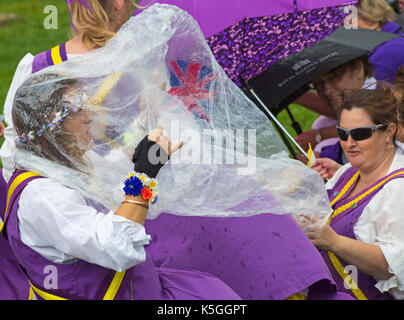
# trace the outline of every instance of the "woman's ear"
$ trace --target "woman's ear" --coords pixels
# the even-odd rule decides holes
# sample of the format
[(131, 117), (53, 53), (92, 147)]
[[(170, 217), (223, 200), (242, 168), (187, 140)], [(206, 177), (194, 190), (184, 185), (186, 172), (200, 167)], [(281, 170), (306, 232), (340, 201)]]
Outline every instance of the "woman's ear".
[(396, 137), (398, 128), (397, 129), (397, 125), (394, 123), (390, 123), (387, 128), (386, 131), (386, 141), (387, 145), (391, 145), (394, 141), (393, 139)]

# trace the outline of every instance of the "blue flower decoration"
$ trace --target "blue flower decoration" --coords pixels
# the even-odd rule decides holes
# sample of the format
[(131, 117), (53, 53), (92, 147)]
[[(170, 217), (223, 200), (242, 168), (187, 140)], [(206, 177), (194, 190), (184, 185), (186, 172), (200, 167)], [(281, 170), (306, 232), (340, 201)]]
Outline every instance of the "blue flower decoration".
[(132, 176), (127, 179), (124, 181), (125, 187), (122, 189), (124, 190), (126, 195), (139, 196), (137, 195), (141, 194), (141, 191), (144, 187), (142, 182), (139, 178), (135, 176)]
[(154, 199), (152, 203), (153, 204), (155, 204), (156, 203), (158, 199), (158, 194)]

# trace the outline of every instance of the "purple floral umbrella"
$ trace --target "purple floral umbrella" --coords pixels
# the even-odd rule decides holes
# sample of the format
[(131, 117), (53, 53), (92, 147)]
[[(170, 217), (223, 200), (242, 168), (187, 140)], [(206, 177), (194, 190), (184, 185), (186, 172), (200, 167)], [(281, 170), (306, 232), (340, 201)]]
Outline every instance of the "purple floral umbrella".
[(333, 33), (343, 22), (347, 14), (343, 12), (343, 7), (327, 7), (323, 8), (287, 13), (274, 16), (265, 17), (247, 18), (228, 28), (207, 38), (209, 44), (217, 60), (229, 76), (237, 85), (241, 86), (246, 82), (258, 75), (280, 60), (311, 46)]
[[(238, 0), (206, 0), (202, 1), (192, 0), (139, 0), (139, 6), (145, 6), (160, 3), (175, 5), (191, 14), (199, 24), (216, 58), (231, 79), (239, 86), (262, 72), (281, 59), (313, 45), (328, 36), (340, 26), (348, 14), (343, 11), (344, 6), (357, 1), (353, 0), (270, 0), (256, 0), (252, 1)], [(135, 10), (133, 15), (138, 14), (142, 10)]]

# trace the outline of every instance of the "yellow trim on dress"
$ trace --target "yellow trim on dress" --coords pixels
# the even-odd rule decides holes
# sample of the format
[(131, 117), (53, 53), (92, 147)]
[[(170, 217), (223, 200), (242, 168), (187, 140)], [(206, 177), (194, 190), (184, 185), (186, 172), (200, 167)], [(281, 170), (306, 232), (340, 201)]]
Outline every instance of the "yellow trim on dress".
[(41, 290), (37, 288), (29, 281), (31, 287), (34, 291), (37, 294), (41, 297), (46, 300), (67, 300), (67, 299), (51, 294)]
[[(34, 177), (39, 175), (33, 172), (24, 172), (16, 177), (11, 184), (7, 194), (7, 198), (6, 211), (4, 218), (5, 221), (9, 210), (9, 206), (11, 198), (14, 192), (19, 185), (27, 179)], [(116, 294), (119, 289), (126, 271), (122, 272), (116, 272), (112, 281), (103, 299), (104, 300), (112, 300), (115, 298)], [(29, 300), (33, 300), (33, 294), (34, 292), (44, 299), (47, 300), (67, 300), (67, 299), (51, 294), (37, 288), (28, 280), (29, 284), (30, 282)], [(0, 226), (1, 227), (0, 232), (4, 225), (3, 220)]]
[(119, 289), (123, 279), (126, 271), (122, 271), (124, 272), (116, 272), (116, 273), (105, 295), (103, 299), (104, 300), (114, 300), (115, 297), (117, 292)]
[(297, 294), (295, 294), (285, 299), (286, 300), (307, 300), (307, 296), (303, 294), (299, 293)]
[(63, 62), (60, 52), (60, 46), (58, 45), (51, 49), (51, 57), (54, 64), (55, 65), (56, 65)]
[(355, 282), (350, 276), (350, 275), (345, 272), (345, 269), (342, 264), (336, 256), (330, 251), (328, 251), (328, 256), (329, 254), (330, 259), (336, 270), (341, 277), (345, 283), (351, 283), (350, 289), (358, 300), (368, 300), (366, 296), (364, 294), (359, 288), (359, 287)]
[[(349, 281), (351, 284), (350, 289), (358, 300), (368, 300), (367, 298), (354, 281), (346, 272), (342, 264), (332, 251), (327, 251), (331, 261), (339, 275), (340, 275), (344, 282)], [(404, 174), (404, 171), (401, 171), (387, 177), (364, 193), (361, 194), (346, 204), (333, 211), (327, 223), (330, 224), (333, 218), (334, 218), (360, 201), (368, 195), (393, 178), (398, 175)], [(341, 191), (333, 200), (330, 205), (334, 205), (337, 201), (343, 197), (357, 179), (359, 175), (359, 170), (347, 183)]]
[[(9, 190), (8, 188), (6, 207), (6, 211), (4, 217), (4, 221), (5, 221), (8, 214), (9, 208), (9, 203), (12, 195), (18, 186), (19, 184), (32, 177), (39, 176), (38, 174), (31, 172), (26, 172), (17, 176), (14, 180), (10, 186)], [(1, 232), (4, 226), (4, 222), (2, 222), (0, 228), (0, 232)]]

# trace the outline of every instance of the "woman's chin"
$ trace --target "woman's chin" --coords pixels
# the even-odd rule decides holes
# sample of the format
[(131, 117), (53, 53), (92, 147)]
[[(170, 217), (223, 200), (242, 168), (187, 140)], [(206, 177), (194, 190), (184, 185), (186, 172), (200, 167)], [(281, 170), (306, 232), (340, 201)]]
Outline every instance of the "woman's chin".
[(354, 168), (359, 168), (361, 165), (363, 161), (360, 153), (348, 153), (346, 155), (349, 161)]

